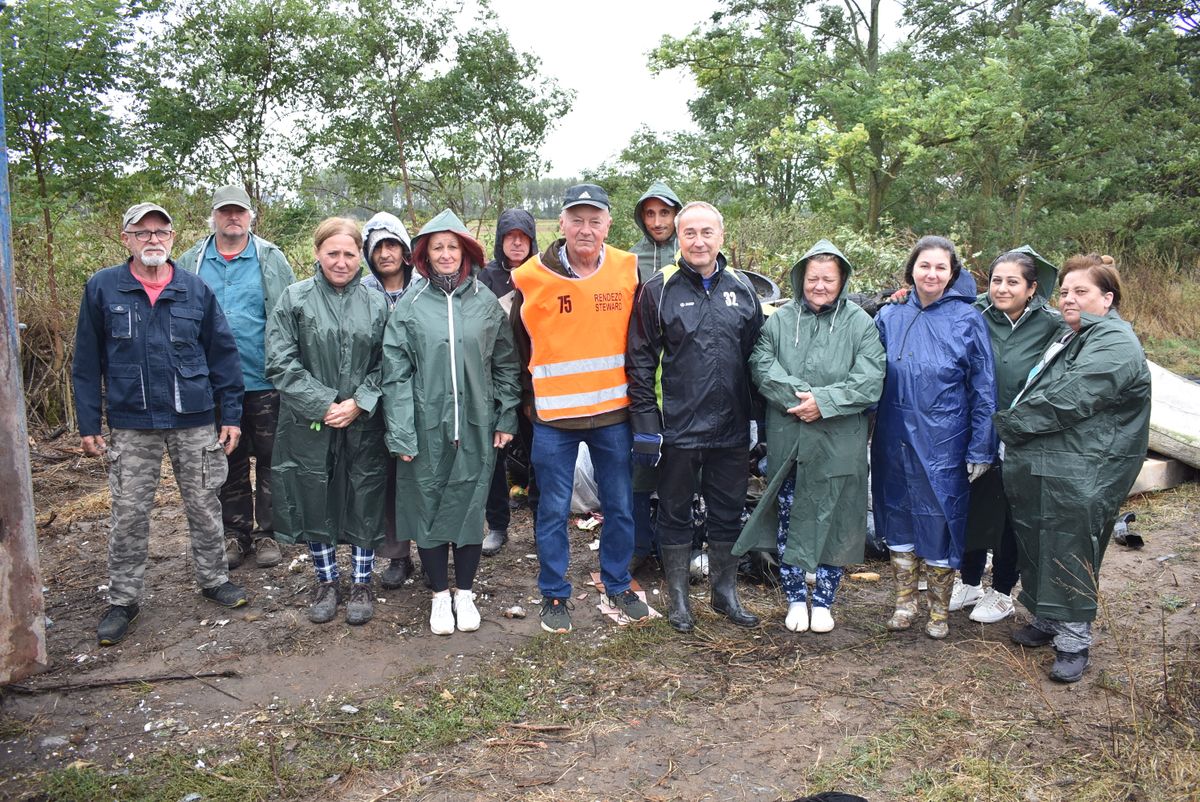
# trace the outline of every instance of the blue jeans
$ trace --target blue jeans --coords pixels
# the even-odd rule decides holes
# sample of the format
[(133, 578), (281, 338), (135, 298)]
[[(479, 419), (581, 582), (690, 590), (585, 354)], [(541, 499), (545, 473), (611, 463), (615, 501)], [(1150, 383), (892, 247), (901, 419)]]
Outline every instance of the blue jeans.
[(564, 599), (571, 597), (572, 587), (566, 578), (569, 560), (568, 522), (578, 447), (581, 442), (588, 444), (604, 517), (599, 552), (601, 578), (607, 594), (616, 596), (628, 589), (631, 583), (628, 567), (633, 551), (634, 539), (632, 507), (631, 457), (632, 437), (628, 422), (592, 429), (566, 430), (535, 422), (531, 458), (538, 480), (540, 495), (535, 524), (535, 531), (540, 567), (538, 586), (542, 597)]

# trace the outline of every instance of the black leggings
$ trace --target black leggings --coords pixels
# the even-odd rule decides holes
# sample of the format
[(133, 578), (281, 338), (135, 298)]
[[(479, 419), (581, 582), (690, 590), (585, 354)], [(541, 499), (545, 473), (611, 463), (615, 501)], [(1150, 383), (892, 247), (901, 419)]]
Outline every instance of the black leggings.
[[(449, 589), (448, 569), (449, 563), (450, 543), (430, 548), (418, 548), (422, 566), (429, 580), (431, 588), (435, 593)], [(455, 578), (456, 588), (460, 590), (471, 590), (480, 562), (482, 551), (482, 544), (454, 546)]]

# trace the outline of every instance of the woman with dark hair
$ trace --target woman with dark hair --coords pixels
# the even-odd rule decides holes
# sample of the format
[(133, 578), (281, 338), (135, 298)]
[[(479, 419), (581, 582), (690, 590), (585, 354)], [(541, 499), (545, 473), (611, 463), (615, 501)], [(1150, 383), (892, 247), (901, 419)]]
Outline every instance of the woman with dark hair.
[[(989, 331), (994, 359), (998, 409), (1007, 409), (1021, 388), (1029, 372), (1049, 346), (1066, 330), (1060, 314), (1047, 305), (1057, 276), (1057, 268), (1026, 245), (1000, 255), (991, 265), (987, 292), (975, 300)], [(970, 620), (990, 624), (1011, 616), (1015, 608), (1010, 594), (1018, 579), (1016, 546), (1003, 485), (1001, 466), (999, 462), (971, 486), (966, 536), (966, 550), (962, 558), (961, 579), (956, 579), (949, 608), (953, 612), (973, 605)], [(989, 548), (993, 551), (992, 586), (984, 592), (981, 581)]]
[(1047, 349), (1010, 407), (995, 414), (995, 424), (1003, 444), (1004, 477), (1018, 549), (1022, 589), (1018, 600), (1034, 615), (1031, 623), (1012, 632), (1013, 641), (1032, 648), (1053, 643), (1056, 655), (1049, 677), (1060, 682), (1078, 682), (1088, 665), (1092, 623), (1097, 613), (1097, 585), (1101, 562), (1121, 505), (1140, 471), (1148, 445), (1151, 391), (1150, 376), (1144, 353), (1131, 327), (1117, 314), (1121, 298), (1121, 278), (1109, 257), (1090, 254), (1070, 257), (1061, 270), (1059, 307), (1068, 330)]
[[(485, 506), (497, 452), (513, 438), (519, 394), (518, 364), (509, 323), (496, 296), (475, 278), (483, 263), (483, 249), (449, 208), (425, 225), (412, 242), (414, 270), (420, 275), (401, 298), (389, 318), (384, 339), (384, 399), (388, 450), (397, 457), (396, 537), (414, 539), (433, 593), (430, 629), (440, 635), (477, 630), (481, 621), (472, 590), (482, 551)], [(449, 591), (449, 554), (454, 547), (455, 593)]]
[(370, 582), (376, 545), (384, 538), (383, 504), (387, 457), (383, 436), (383, 416), (378, 413), (383, 332), (388, 313), (383, 295), (362, 285), (362, 236), (357, 221), (330, 217), (318, 226), (313, 236), (317, 263), (313, 277), (289, 286), (271, 313), (266, 330), (266, 375), (279, 391), (281, 403), (272, 468), (276, 537), (282, 541), (308, 543), (318, 581), (308, 613), (314, 624), (333, 620), (341, 594), (336, 554), (338, 543), (352, 546), (353, 583), (346, 609), (347, 624), (364, 624), (374, 615)]
[(994, 365), (987, 329), (979, 312), (970, 305), (974, 299), (950, 289), (963, 270), (953, 244), (943, 237), (925, 236), (916, 243), (905, 265), (905, 279), (914, 289), (903, 303), (882, 307), (875, 321), (887, 354), (886, 375), (871, 446), (872, 486), (876, 529), (888, 544), (896, 585), (895, 611), (886, 626), (892, 630), (907, 630), (918, 612), (917, 589), (920, 562), (924, 562), (929, 585), (930, 616), (925, 631), (932, 638), (946, 638), (954, 571), (960, 564), (964, 546), (969, 484), (985, 473), (995, 457), (994, 434), (990, 419), (995, 407)]

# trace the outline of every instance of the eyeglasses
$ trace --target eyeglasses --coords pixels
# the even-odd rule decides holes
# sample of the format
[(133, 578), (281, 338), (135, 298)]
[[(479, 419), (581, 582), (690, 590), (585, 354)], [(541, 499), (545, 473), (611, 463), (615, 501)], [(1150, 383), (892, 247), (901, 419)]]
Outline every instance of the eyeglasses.
[(130, 235), (140, 242), (148, 242), (153, 238), (157, 237), (160, 241), (164, 241), (173, 237), (175, 231), (168, 229), (144, 230), (139, 230), (135, 231), (126, 229), (124, 232)]

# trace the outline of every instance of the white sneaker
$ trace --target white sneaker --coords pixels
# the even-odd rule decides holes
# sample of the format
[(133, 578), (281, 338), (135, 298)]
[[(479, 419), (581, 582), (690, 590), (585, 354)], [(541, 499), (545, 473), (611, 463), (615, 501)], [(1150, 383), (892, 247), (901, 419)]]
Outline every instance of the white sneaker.
[(454, 614), (457, 624), (457, 629), (462, 632), (472, 632), (479, 629), (481, 621), (480, 615), (474, 601), (474, 595), (472, 591), (455, 589), (453, 599)]
[(451, 595), (449, 590), (433, 593), (430, 620), (430, 627), (433, 634), (442, 635), (449, 635), (454, 632), (455, 624)]
[(996, 623), (1014, 614), (1015, 608), (1011, 595), (1002, 593), (989, 588), (982, 599), (976, 604), (969, 617), (973, 621), (984, 623)]
[(790, 602), (785, 621), (785, 625), (788, 630), (795, 632), (803, 632), (809, 630), (809, 616), (807, 602), (802, 601), (798, 602)]
[(949, 608), (950, 612), (959, 611), (965, 607), (974, 605), (982, 599), (984, 595), (981, 585), (974, 585), (964, 584), (959, 577), (955, 577)]
[(810, 627), (811, 631), (817, 633), (826, 633), (832, 631), (835, 625), (829, 607), (815, 606), (812, 609)]

